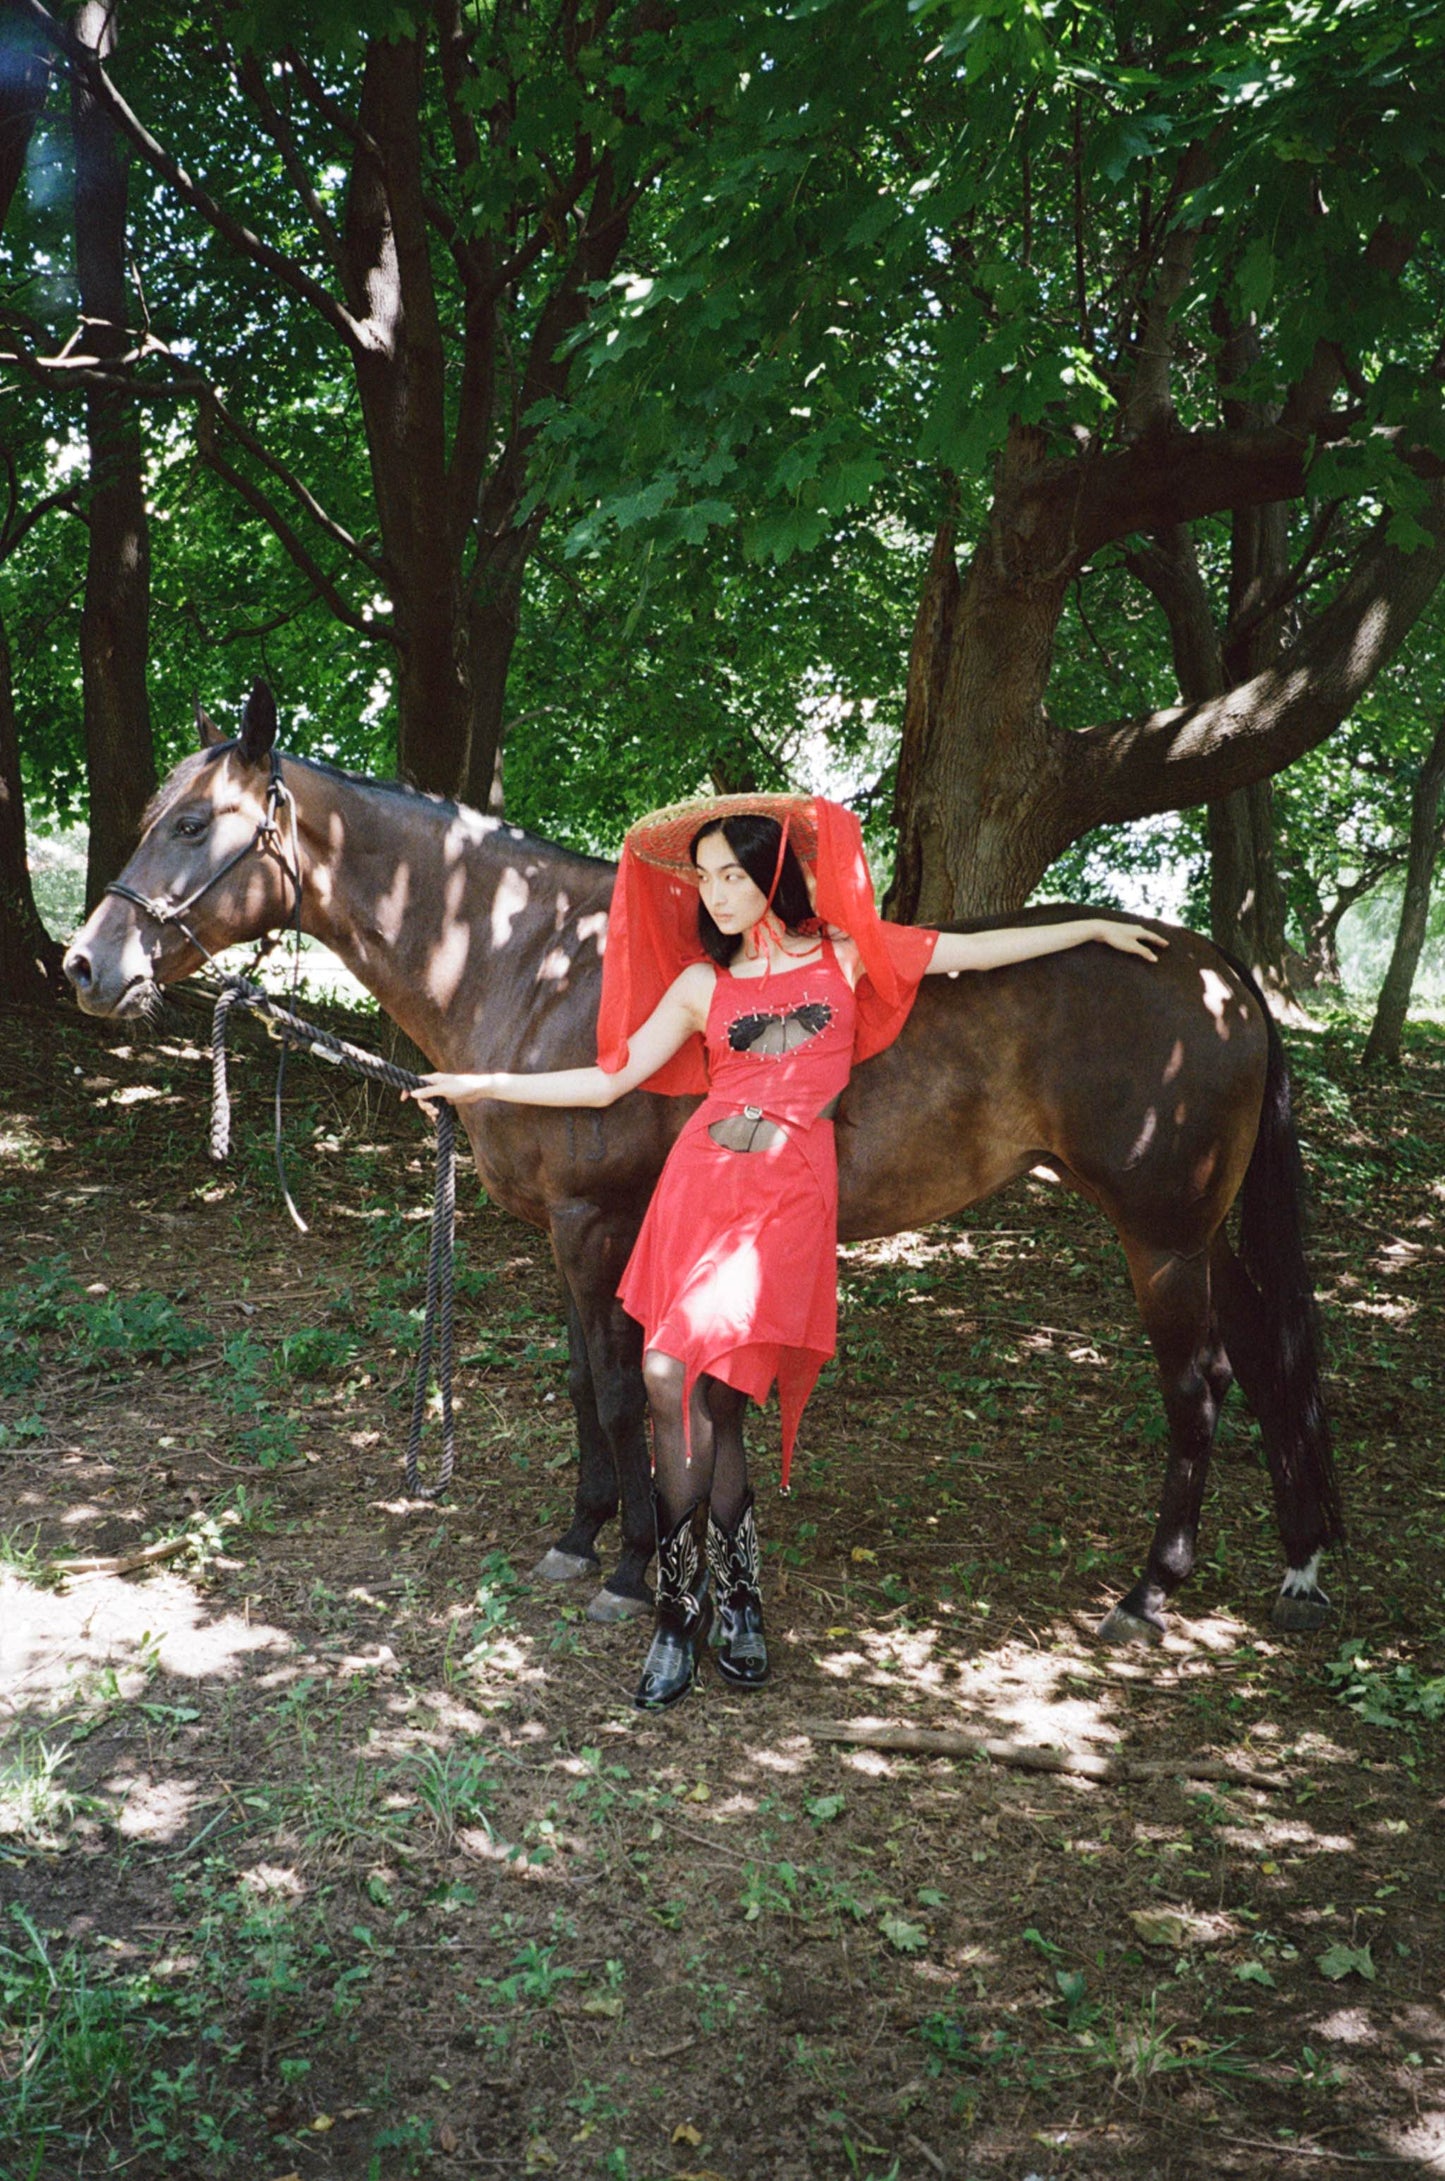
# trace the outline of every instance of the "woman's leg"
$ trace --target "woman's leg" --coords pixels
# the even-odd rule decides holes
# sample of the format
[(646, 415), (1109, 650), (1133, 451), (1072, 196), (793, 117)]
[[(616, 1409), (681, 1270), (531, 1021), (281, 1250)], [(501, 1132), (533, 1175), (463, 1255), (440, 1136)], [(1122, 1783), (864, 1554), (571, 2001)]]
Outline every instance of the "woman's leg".
[(684, 1367), (678, 1359), (652, 1349), (644, 1356), (644, 1376), (652, 1415), (658, 1558), (655, 1629), (633, 1701), (642, 1709), (661, 1709), (679, 1700), (691, 1686), (711, 1615), (703, 1557), (693, 1528), (698, 1503), (712, 1486), (713, 1431), (701, 1391), (693, 1396), (690, 1435), (684, 1435)]
[(683, 1362), (658, 1350), (649, 1350), (644, 1357), (643, 1370), (651, 1417), (653, 1448), (653, 1484), (658, 1506), (659, 1535), (667, 1535), (688, 1512), (712, 1493), (714, 1464), (714, 1428), (706, 1394), (714, 1382), (704, 1379), (693, 1388), (689, 1434), (683, 1431)]
[(768, 1675), (768, 1660), (763, 1631), (760, 1558), (742, 1429), (745, 1396), (718, 1380), (705, 1380), (707, 1403), (713, 1430), (714, 1461), (706, 1546), (708, 1563), (717, 1597), (718, 1627), (714, 1635), (719, 1670), (726, 1680), (739, 1687), (758, 1686)]
[(732, 1531), (749, 1500), (748, 1466), (742, 1424), (748, 1397), (719, 1379), (708, 1377), (701, 1382), (712, 1435), (713, 1466), (709, 1496), (711, 1516), (723, 1531)]

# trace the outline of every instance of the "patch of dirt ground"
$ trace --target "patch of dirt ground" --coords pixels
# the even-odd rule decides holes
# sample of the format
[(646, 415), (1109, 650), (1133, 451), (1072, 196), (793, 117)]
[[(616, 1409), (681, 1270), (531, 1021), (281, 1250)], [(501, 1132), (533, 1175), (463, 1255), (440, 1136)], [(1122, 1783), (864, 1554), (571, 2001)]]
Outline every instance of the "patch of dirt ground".
[[(154, 1034), (99, 1030), (68, 1013), (0, 1026), (0, 2170), (40, 2181), (131, 2171), (201, 2177), (598, 2176), (617, 2181), (1161, 2180), (1207, 2174), (1445, 2173), (1445, 1788), (1440, 1436), (1445, 1039), (1419, 1032), (1402, 1072), (1362, 1082), (1347, 1029), (1292, 1035), (1352, 1558), (1328, 1571), (1337, 1617), (1317, 1639), (1276, 1638), (1267, 1617), (1281, 1566), (1251, 1421), (1229, 1406), (1196, 1571), (1160, 1650), (1106, 1650), (1092, 1631), (1142, 1563), (1160, 1476), (1162, 1417), (1117, 1246), (1094, 1213), (1036, 1181), (934, 1230), (844, 1252), (842, 1348), (807, 1415), (794, 1497), (777, 1499), (775, 1418), (755, 1429), (775, 1677), (745, 1698), (714, 1675), (663, 1718), (629, 1708), (646, 1630), (588, 1622), (587, 1590), (536, 1585), (527, 1572), (567, 1523), (574, 1473), (555, 1277), (544, 1240), (462, 1187), (459, 1478), (447, 1505), (406, 1501), (400, 1470), (426, 1243), (430, 1156), (417, 1116), (298, 1060), (288, 1079), (288, 1168), (312, 1231), (290, 1228), (271, 1172), (268, 1047), (238, 1034), (236, 1155), (208, 1165), (201, 1022), (178, 1011)], [(1160, 1766), (1103, 1780), (825, 1739), (818, 1722), (954, 1729)]]

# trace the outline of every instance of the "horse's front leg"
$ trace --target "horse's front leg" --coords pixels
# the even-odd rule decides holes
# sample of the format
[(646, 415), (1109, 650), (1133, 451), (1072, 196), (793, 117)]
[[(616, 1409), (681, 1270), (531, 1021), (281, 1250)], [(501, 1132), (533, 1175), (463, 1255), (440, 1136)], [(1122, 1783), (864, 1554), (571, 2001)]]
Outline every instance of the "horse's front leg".
[(601, 1572), (601, 1561), (595, 1549), (598, 1533), (617, 1511), (618, 1498), (615, 1462), (598, 1414), (583, 1317), (563, 1274), (569, 1354), (568, 1387), (577, 1427), (579, 1463), (572, 1524), (531, 1571), (534, 1579), (564, 1583)]
[(1098, 1631), (1105, 1640), (1157, 1642), (1163, 1634), (1167, 1602), (1193, 1569), (1201, 1505), (1220, 1407), (1232, 1381), (1229, 1363), (1212, 1318), (1207, 1253), (1185, 1257), (1136, 1245), (1125, 1245), (1135, 1292), (1156, 1358), (1170, 1434), (1170, 1447), (1155, 1534), (1142, 1577), (1106, 1617)]
[(644, 1392), (641, 1371), (642, 1331), (616, 1301), (616, 1289), (636, 1235), (637, 1221), (607, 1212), (587, 1200), (568, 1199), (551, 1208), (551, 1235), (555, 1257), (566, 1288), (571, 1356), (569, 1384), (577, 1422), (581, 1458), (572, 1524), (535, 1570), (546, 1579), (569, 1580), (600, 1566), (595, 1547), (599, 1531), (621, 1505), (622, 1550), (616, 1567), (588, 1606), (589, 1617), (608, 1623), (645, 1614), (653, 1604), (645, 1573), (656, 1546)]

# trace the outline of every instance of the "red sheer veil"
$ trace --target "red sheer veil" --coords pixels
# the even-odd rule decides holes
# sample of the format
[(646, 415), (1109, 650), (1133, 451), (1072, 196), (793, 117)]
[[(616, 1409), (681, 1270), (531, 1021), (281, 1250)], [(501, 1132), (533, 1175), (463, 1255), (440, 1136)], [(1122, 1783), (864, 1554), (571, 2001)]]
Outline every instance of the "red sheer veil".
[[(878, 913), (858, 819), (842, 805), (821, 797), (753, 794), (701, 799), (655, 812), (632, 827), (625, 839), (610, 910), (598, 1027), (598, 1060), (612, 1074), (627, 1064), (629, 1037), (646, 1021), (682, 968), (705, 957), (698, 935), (698, 891), (689, 849), (702, 826), (733, 815), (756, 814), (777, 818), (813, 884), (816, 914), (824, 925), (851, 936), (862, 958), (855, 1059), (862, 1061), (889, 1045), (904, 1025), (936, 942), (935, 931), (886, 923)], [(677, 1096), (702, 1093), (708, 1089), (702, 1039), (696, 1035), (642, 1087)]]

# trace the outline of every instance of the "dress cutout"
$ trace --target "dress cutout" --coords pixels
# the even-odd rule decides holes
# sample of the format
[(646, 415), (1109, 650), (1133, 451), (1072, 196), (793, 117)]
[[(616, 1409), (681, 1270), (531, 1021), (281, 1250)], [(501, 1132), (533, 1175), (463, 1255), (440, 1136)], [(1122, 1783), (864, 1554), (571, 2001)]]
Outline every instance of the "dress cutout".
[[(709, 1373), (760, 1403), (777, 1382), (782, 1422), (782, 1485), (786, 1489), (799, 1420), (821, 1369), (836, 1347), (837, 1172), (833, 1125), (825, 1113), (846, 1086), (852, 1066), (857, 1015), (854, 993), (826, 938), (818, 958), (753, 980), (717, 973), (705, 1032), (710, 1094), (688, 1121), (666, 1162), (618, 1291), (624, 1306), (644, 1327), (646, 1345), (684, 1363), (686, 1411), (698, 1377)], [(736, 1115), (776, 1125), (776, 1140), (753, 1150), (729, 1150), (708, 1133), (714, 1121)]]

